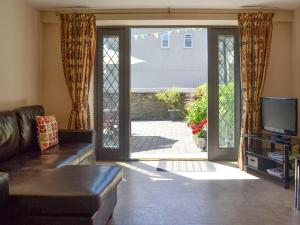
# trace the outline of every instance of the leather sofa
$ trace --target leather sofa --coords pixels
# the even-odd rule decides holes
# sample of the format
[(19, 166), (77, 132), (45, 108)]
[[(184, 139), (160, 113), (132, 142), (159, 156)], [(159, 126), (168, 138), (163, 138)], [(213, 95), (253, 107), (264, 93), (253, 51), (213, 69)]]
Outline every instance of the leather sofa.
[[(117, 201), (117, 186), (122, 178), (122, 172), (119, 167), (112, 165), (104, 166), (90, 165), (95, 161), (94, 144), (93, 146), (94, 134), (92, 130), (59, 130), (59, 144), (44, 152), (40, 152), (37, 141), (35, 119), (39, 115), (44, 115), (44, 110), (42, 106), (29, 106), (10, 111), (0, 112), (0, 172), (6, 172), (0, 174), (0, 224), (27, 225), (64, 225), (68, 224), (77, 225), (105, 225), (112, 214)], [(6, 194), (9, 186), (9, 195)], [(7, 207), (1, 207), (3, 203)]]
[(59, 133), (59, 144), (42, 153), (40, 152), (37, 140), (37, 132), (35, 122), (35, 117), (39, 115), (44, 115), (44, 110), (42, 106), (30, 106), (28, 107), (22, 107), (12, 111), (0, 112), (0, 171), (9, 173), (16, 172), (20, 170), (31, 169), (35, 169), (58, 168), (63, 166), (72, 164), (74, 165), (83, 163), (87, 160), (95, 157), (93, 142), (93, 130), (84, 131), (60, 130)]
[(4, 206), (7, 201), (7, 200), (9, 193), (8, 178), (8, 174), (6, 173), (0, 173), (0, 209), (4, 207)]

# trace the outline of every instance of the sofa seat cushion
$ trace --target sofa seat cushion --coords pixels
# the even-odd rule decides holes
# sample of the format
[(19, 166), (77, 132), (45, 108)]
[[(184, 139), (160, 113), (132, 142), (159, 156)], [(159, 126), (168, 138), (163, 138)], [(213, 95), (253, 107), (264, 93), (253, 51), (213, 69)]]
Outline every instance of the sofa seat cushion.
[(71, 164), (79, 164), (79, 160), (77, 156), (78, 155), (61, 155), (57, 154), (49, 155), (42, 155), (40, 152), (34, 151), (30, 152), (29, 152), (22, 154), (21, 154), (5, 162), (1, 163), (0, 164), (0, 171), (9, 173), (10, 174), (17, 171), (22, 170), (30, 169), (33, 170), (41, 169), (58, 168)]
[[(122, 178), (122, 171), (120, 167), (113, 165), (80, 165), (74, 166), (70, 165), (57, 169), (51, 169), (36, 173), (33, 175), (19, 174), (20, 178), (14, 177), (10, 183), (10, 199), (11, 205), (15, 207), (16, 211), (22, 212), (26, 214), (32, 214), (36, 215), (40, 214), (65, 215), (92, 215), (101, 208), (101, 202), (105, 200), (116, 187)], [(26, 176), (30, 176), (30, 179), (26, 179)]]
[(80, 162), (86, 158), (90, 155), (94, 153), (94, 148), (93, 144), (89, 143), (61, 143), (55, 146), (54, 146), (47, 150), (42, 152), (41, 154), (46, 155), (60, 154), (61, 155), (77, 155)]

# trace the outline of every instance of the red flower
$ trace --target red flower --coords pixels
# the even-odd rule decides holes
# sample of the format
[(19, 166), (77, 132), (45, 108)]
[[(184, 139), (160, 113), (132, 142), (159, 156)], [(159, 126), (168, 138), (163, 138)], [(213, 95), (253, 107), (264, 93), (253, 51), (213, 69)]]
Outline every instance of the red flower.
[(200, 124), (204, 126), (207, 122), (207, 118), (206, 118), (202, 120)]
[(202, 129), (207, 123), (207, 118), (203, 119), (199, 124), (194, 123), (192, 125), (191, 123), (192, 133), (195, 134), (199, 133)]
[(197, 128), (197, 123), (194, 123), (190, 124), (190, 127), (193, 129)]
[(201, 130), (202, 129), (196, 128), (192, 130), (192, 133), (195, 134), (199, 133)]

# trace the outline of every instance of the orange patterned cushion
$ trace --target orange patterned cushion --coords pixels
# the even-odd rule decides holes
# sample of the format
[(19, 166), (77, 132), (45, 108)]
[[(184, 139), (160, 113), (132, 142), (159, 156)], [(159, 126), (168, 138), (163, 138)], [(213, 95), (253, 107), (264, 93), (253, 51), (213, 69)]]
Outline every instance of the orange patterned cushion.
[(58, 136), (58, 125), (56, 119), (54, 115), (49, 115), (51, 116), (38, 116), (36, 117), (36, 121), (38, 136), (38, 140), (41, 151), (43, 151), (59, 143)]

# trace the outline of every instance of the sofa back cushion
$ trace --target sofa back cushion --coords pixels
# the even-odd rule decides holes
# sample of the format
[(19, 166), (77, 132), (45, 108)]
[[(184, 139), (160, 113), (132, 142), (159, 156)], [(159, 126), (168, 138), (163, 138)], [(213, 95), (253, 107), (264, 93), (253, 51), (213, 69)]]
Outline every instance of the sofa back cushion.
[(37, 131), (36, 124), (35, 120), (36, 116), (43, 116), (44, 114), (44, 110), (42, 106), (36, 105), (34, 106), (28, 106), (19, 108), (15, 110), (17, 117), (19, 127), (20, 135), (20, 150), (21, 152), (25, 152), (33, 150), (39, 150), (38, 142), (37, 137)]
[(16, 115), (14, 112), (10, 111), (2, 111), (4, 112), (0, 112), (0, 161), (3, 161), (13, 157), (14, 156), (18, 154), (19, 150), (19, 132), (17, 120)]

